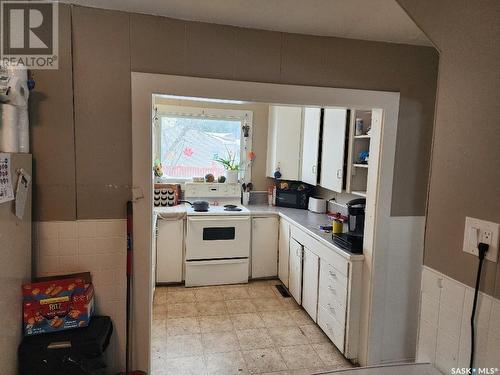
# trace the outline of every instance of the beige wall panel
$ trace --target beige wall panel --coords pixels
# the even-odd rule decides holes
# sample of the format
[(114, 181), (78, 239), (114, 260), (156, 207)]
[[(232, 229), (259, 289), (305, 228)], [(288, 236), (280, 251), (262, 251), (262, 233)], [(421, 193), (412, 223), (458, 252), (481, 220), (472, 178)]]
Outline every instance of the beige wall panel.
[(130, 37), (131, 67), (132, 71), (161, 73), (182, 75), (185, 73), (186, 43), (186, 22), (164, 17), (134, 14), (130, 15)]
[[(287, 83), (308, 85), (321, 86), (326, 86), (325, 81), (327, 74), (327, 43), (329, 38), (311, 36), (295, 34), (283, 34), (282, 66), (281, 79), (281, 83)], [(336, 51), (338, 53), (344, 54), (346, 52)]]
[[(401, 126), (406, 128), (398, 135), (398, 149), (405, 150), (405, 155), (397, 157), (395, 173), (396, 178), (392, 211), (395, 216), (424, 214), (428, 169), (428, 162), (432, 125), (437, 56), (434, 50), (430, 48), (332, 38), (326, 38), (276, 33), (200, 23), (171, 20), (166, 18), (131, 14), (131, 36), (133, 69), (172, 74), (181, 74), (185, 62), (185, 75), (300, 84), (401, 91), (402, 97), (400, 117)], [(125, 169), (129, 164), (130, 150), (126, 150), (130, 135), (125, 132), (116, 131), (129, 126), (127, 95), (130, 69), (127, 39), (127, 14), (123, 13), (76, 7), (74, 21), (77, 172), (79, 211), (78, 217), (110, 217), (116, 209), (108, 209), (116, 195), (122, 197), (127, 195), (123, 188), (131, 179)], [(101, 160), (107, 160), (105, 169), (122, 155), (126, 163), (121, 163), (117, 173), (110, 167), (107, 172), (94, 169), (89, 155), (102, 156)], [(101, 191), (103, 199), (99, 214), (85, 209), (91, 206), (85, 201), (90, 192)], [(100, 134), (104, 142), (93, 142), (91, 147), (83, 147), (90, 134)], [(153, 48), (162, 41), (169, 40), (175, 53), (169, 53), (168, 48)], [(94, 85), (90, 84), (94, 77), (99, 77)], [(185, 47), (185, 61), (181, 58)], [(117, 197), (117, 206), (123, 202)]]
[[(435, 135), (433, 149), (425, 248), (425, 264), (473, 287), (477, 266), (477, 259), (462, 252), (465, 217), (469, 216), (500, 223), (500, 156), (499, 152), (500, 134), (498, 123), (498, 90), (500, 83), (500, 22), (500, 3), (496, 1), (468, 2), (459, 4), (449, 0), (429, 1), (397, 0), (433, 40), (441, 52), (436, 113)], [(487, 262), (482, 289), (487, 293), (500, 298), (500, 265)], [(450, 22), (436, 22), (444, 19)]]
[(195, 22), (187, 22), (187, 28), (186, 41), (187, 45), (186, 58), (186, 75), (209, 78), (214, 78), (235, 79), (237, 42), (237, 28), (229, 26), (211, 24)]
[[(217, 78), (324, 86), (401, 91), (400, 125), (403, 130), (398, 134), (397, 148), (404, 151), (396, 159), (392, 215), (399, 216), (425, 215), (429, 168), (429, 157), (431, 145), (438, 56), (435, 50), (431, 48), (337, 38), (329, 38), (253, 30), (186, 21), (186, 75)], [(165, 58), (165, 50), (149, 49), (156, 54), (150, 57), (148, 72), (158, 68), (160, 73), (178, 74), (178, 70), (168, 71), (162, 67), (156, 67), (156, 62)], [(133, 40), (144, 41), (152, 38), (153, 26), (132, 27)], [(163, 20), (167, 29), (171, 27)]]
[(238, 28), (236, 30), (237, 43), (236, 64), (236, 80), (278, 83), (280, 82), (282, 33), (252, 29)]
[(39, 70), (32, 72), (36, 83), (36, 89), (30, 93), (29, 106), (31, 145), (31, 151), (33, 155), (34, 180), (33, 197), (33, 219), (38, 221), (45, 220), (76, 220), (75, 159), (73, 111), (72, 61), (71, 52), (71, 19), (69, 6), (61, 4), (59, 8), (59, 70)]
[(131, 174), (131, 121), (129, 27), (129, 15), (125, 13), (97, 10), (89, 8), (73, 7), (75, 109), (75, 116), (77, 207), (78, 219), (125, 218), (125, 205), (130, 196)]
[(435, 50), (431, 48), (336, 38), (324, 38), (292, 34), (284, 34), (283, 53), (282, 83), (311, 84), (322, 86), (397, 91), (401, 93), (397, 146), (392, 205), (392, 216), (412, 216), (425, 214), (433, 125), (433, 116), (437, 75), (438, 56)]

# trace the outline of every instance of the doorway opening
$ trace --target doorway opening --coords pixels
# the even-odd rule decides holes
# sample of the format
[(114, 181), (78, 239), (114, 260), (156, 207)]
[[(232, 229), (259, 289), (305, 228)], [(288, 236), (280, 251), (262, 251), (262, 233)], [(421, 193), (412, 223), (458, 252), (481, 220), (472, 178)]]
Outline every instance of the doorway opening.
[[(153, 95), (167, 95), (229, 100), (237, 100), (243, 102), (287, 106), (304, 106), (324, 108), (339, 108), (361, 110), (380, 111), (382, 119), (378, 151), (370, 151), (370, 159), (379, 151), (375, 159), (373, 181), (366, 181), (374, 189), (366, 191), (367, 212), (365, 225), (369, 230), (365, 245), (371, 250), (364, 252), (363, 273), (363, 283), (360, 297), (362, 302), (359, 314), (359, 363), (364, 364), (380, 363), (382, 353), (376, 344), (387, 338), (387, 332), (379, 332), (375, 325), (390, 325), (383, 320), (384, 309), (377, 301), (373, 303), (375, 297), (385, 295), (390, 286), (384, 284), (384, 269), (390, 266), (390, 248), (387, 244), (388, 239), (376, 234), (384, 232), (390, 224), (390, 206), (392, 191), (392, 181), (399, 101), (399, 94), (395, 93), (283, 85), (228, 81), (138, 73), (132, 73), (133, 141), (133, 169), (134, 191), (138, 198), (134, 208), (134, 235), (136, 249), (134, 291), (134, 347), (142, 350), (134, 350), (136, 367), (150, 370), (150, 346), (152, 333), (151, 326), (152, 321), (153, 291), (156, 283), (153, 268), (152, 234), (153, 222), (153, 181), (149, 167), (153, 164), (153, 128), (151, 124), (151, 115), (154, 110)], [(252, 181), (256, 178), (254, 165), (252, 165)], [(258, 146), (254, 137), (251, 152)], [(266, 155), (266, 177), (269, 170)], [(254, 118), (253, 125), (256, 132), (256, 123)]]

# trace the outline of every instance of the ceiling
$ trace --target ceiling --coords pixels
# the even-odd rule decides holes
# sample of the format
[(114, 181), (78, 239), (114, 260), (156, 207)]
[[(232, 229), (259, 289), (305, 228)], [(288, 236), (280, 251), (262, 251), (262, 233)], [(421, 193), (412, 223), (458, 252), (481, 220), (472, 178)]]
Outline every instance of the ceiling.
[(66, 2), (94, 7), (165, 16), (174, 18), (268, 30), (315, 35), (334, 36), (349, 38), (421, 45), (432, 45), (428, 39), (394, 0), (66, 0)]

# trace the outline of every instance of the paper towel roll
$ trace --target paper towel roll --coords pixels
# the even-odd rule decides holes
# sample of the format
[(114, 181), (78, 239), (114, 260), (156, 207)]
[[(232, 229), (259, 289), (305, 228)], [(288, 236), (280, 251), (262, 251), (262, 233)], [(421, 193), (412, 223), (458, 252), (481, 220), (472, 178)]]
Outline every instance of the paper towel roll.
[(22, 107), (18, 109), (18, 124), (19, 140), (18, 138), (19, 144), (19, 153), (29, 153), (29, 124), (28, 107)]
[(8, 82), (9, 89), (6, 94), (2, 94), (0, 100), (6, 103), (17, 106), (22, 107), (26, 107), (28, 103), (29, 91), (27, 85), (27, 81), (22, 78), (16, 77), (11, 77)]
[(0, 69), (0, 101), (6, 103), (18, 106), (27, 106), (29, 95), (29, 90), (27, 84), (28, 75), (27, 74), (27, 69), (23, 66), (10, 66), (6, 67), (2, 66)]
[(15, 153), (19, 152), (19, 118), (20, 108), (12, 105), (6, 104), (0, 104), (0, 152), (10, 152)]
[(2, 65), (0, 67), (0, 74), (4, 75), (8, 75), (10, 77), (16, 77), (23, 80), (27, 81), (28, 77), (27, 73), (27, 69), (25, 66), (21, 65), (16, 66), (14, 65), (10, 65), (6, 66)]

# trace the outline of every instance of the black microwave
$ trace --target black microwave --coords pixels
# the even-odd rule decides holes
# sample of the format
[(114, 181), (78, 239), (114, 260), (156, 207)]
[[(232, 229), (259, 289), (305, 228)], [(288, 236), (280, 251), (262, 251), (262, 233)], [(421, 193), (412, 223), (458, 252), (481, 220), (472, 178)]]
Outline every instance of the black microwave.
[(308, 200), (311, 195), (311, 191), (308, 189), (301, 190), (293, 189), (280, 190), (278, 188), (276, 191), (276, 206), (293, 208), (304, 209), (308, 209)]

